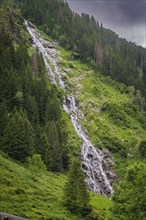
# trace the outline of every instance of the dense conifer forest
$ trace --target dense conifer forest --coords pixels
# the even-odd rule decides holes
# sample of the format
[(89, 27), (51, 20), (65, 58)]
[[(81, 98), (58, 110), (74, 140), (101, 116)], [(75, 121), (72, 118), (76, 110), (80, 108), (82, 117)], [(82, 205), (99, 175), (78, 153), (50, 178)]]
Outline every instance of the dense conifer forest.
[[(63, 160), (63, 157), (67, 158), (67, 153), (64, 146), (67, 135), (64, 134), (65, 126), (61, 120), (61, 104), (59, 98), (60, 94), (50, 83), (49, 86), (46, 77), (46, 71), (44, 65), (43, 59), (39, 53), (34, 52), (32, 57), (30, 57), (27, 51), (27, 44), (19, 29), (19, 25), (23, 25), (23, 22), (15, 24), (19, 18), (15, 17), (10, 11), (3, 12), (4, 18), (7, 21), (2, 26), (0, 50), (1, 54), (0, 68), (1, 74), (0, 100), (1, 100), (1, 119), (1, 139), (2, 149), (14, 158), (23, 161), (33, 153), (40, 153), (45, 161), (48, 170), (59, 171), (66, 169), (67, 163), (67, 159)], [(9, 36), (14, 26), (18, 29), (15, 36)], [(55, 155), (57, 158), (51, 161), (51, 154)], [(9, 35), (5, 29), (6, 25), (10, 32)], [(15, 45), (13, 44), (15, 39)], [(64, 160), (66, 164), (63, 164)], [(17, 50), (14, 48), (17, 47)]]
[[(120, 38), (113, 31), (105, 29), (95, 18), (86, 14), (79, 15), (71, 11), (66, 1), (60, 0), (0, 0), (0, 7), (0, 138), (0, 150), (2, 179), (0, 180), (1, 190), (1, 211), (23, 216), (29, 219), (76, 220), (90, 219), (103, 220), (146, 220), (146, 139), (145, 135), (146, 129), (146, 120), (145, 116), (146, 106), (145, 102), (146, 92), (146, 49)], [(96, 148), (107, 151), (113, 157), (114, 169), (117, 174), (117, 178), (114, 184), (114, 192), (109, 199), (88, 191), (87, 185), (84, 181), (85, 177), (80, 162), (82, 142), (76, 133), (71, 123), (69, 115), (64, 110), (62, 104), (69, 91), (75, 94), (78, 105), (84, 113), (85, 118), (81, 118), (81, 123)], [(44, 36), (56, 45), (62, 57), (58, 62), (61, 71), (68, 73), (63, 76), (68, 90), (64, 91), (50, 82), (43, 57), (37, 48), (32, 47), (33, 41), (24, 23), (25, 18), (34, 24)], [(108, 160), (106, 166), (110, 165)]]
[(68, 49), (73, 49), (78, 55), (83, 62), (87, 62), (91, 65), (100, 70), (104, 75), (109, 76), (115, 80), (124, 83), (129, 86), (134, 86), (136, 90), (140, 90), (142, 94), (141, 96), (146, 96), (146, 56), (145, 49), (132, 43), (128, 42), (124, 39), (120, 39), (117, 34), (110, 30), (104, 28), (103, 25), (98, 23), (92, 15), (91, 17), (87, 14), (82, 13), (81, 16), (71, 11), (66, 1), (56, 1), (58, 0), (46, 1), (48, 0), (38, 1), (26, 0), (23, 11), (25, 17), (29, 19), (37, 25), (46, 33), (58, 41), (64, 47)]

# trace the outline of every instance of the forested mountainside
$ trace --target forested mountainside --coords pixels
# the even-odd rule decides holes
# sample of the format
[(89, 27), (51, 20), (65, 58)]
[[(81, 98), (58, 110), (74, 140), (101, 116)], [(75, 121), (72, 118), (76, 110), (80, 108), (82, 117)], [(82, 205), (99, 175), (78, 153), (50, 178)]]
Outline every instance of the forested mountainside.
[[(62, 0), (44, 0), (40, 2), (39, 0), (12, 0), (20, 4), (22, 8), (24, 17), (29, 19), (41, 28), (44, 32), (58, 41), (64, 47), (68, 49), (74, 49), (76, 56), (80, 58), (83, 62), (87, 62), (95, 68), (101, 71), (104, 75), (109, 76), (113, 79), (120, 82), (124, 83), (129, 86), (134, 86), (133, 93), (136, 94), (141, 92), (141, 97), (146, 96), (146, 49), (135, 45), (134, 43), (128, 42), (124, 39), (119, 38), (117, 34), (110, 30), (106, 29), (100, 24), (96, 21), (94, 17), (87, 14), (82, 13), (81, 16), (71, 11), (69, 7), (67, 2)], [(7, 1), (4, 1), (6, 5)]]
[[(2, 1), (0, 9), (0, 123), (1, 170), (2, 176), (0, 181), (1, 187), (1, 211), (25, 217), (29, 219), (35, 219), (80, 220), (84, 219), (115, 220), (123, 219), (128, 220), (146, 220), (146, 214), (145, 208), (146, 202), (146, 167), (145, 163), (146, 157), (146, 136), (144, 88), (145, 81), (144, 77), (145, 71), (144, 61), (145, 49), (121, 39), (112, 32), (105, 29), (97, 24), (87, 15), (80, 16), (71, 12), (66, 2), (54, 0), (34, 1)], [(114, 193), (105, 193), (110, 199), (97, 194), (92, 185), (87, 187), (83, 180), (88, 176), (88, 180), (96, 180), (99, 186), (99, 193), (103, 195), (102, 186), (106, 182), (110, 189), (115, 182)], [(115, 58), (116, 64), (121, 68), (115, 69), (115, 75), (125, 74), (124, 84), (110, 78), (111, 74), (106, 72), (108, 70), (106, 63), (111, 56), (110, 69)], [(88, 37), (81, 45), (82, 33), (85, 28)], [(39, 30), (30, 22), (26, 28), (25, 18), (36, 24)], [(125, 58), (129, 59), (129, 71), (125, 63), (125, 69), (123, 73)], [(65, 88), (57, 87), (61, 79)], [(135, 65), (135, 73), (130, 67), (130, 63), (133, 69), (133, 61)], [(83, 164), (80, 170), (80, 162), (76, 158), (80, 159)], [(94, 40), (89, 39), (92, 34), (95, 36)], [(52, 84), (51, 74), (55, 76)], [(129, 51), (127, 55), (124, 55), (124, 50)], [(72, 40), (73, 29), (76, 32)], [(99, 173), (94, 172), (97, 166)], [(131, 76), (131, 84), (127, 83)], [(83, 175), (82, 169), (85, 171), (86, 177)], [(89, 172), (89, 166), (94, 173)], [(88, 192), (86, 188), (95, 192)], [(64, 105), (68, 108), (66, 113)], [(139, 82), (140, 88), (135, 83)], [(131, 72), (127, 75), (126, 70)], [(117, 49), (117, 40), (119, 44)], [(99, 177), (102, 172), (102, 178)]]
[[(106, 29), (100, 24), (96, 21), (94, 17), (87, 14), (82, 14), (81, 16), (71, 11), (66, 1), (50, 0), (51, 1), (45, 0), (41, 1), (37, 0), (26, 0), (23, 6), (23, 13), (26, 18), (29, 19), (37, 25), (47, 34), (59, 41), (60, 44), (68, 49), (73, 49), (75, 51), (82, 61), (87, 62), (102, 72), (104, 75), (109, 76), (113, 79), (120, 82), (124, 83), (129, 86), (134, 86), (136, 90), (141, 90), (141, 96), (146, 96), (146, 49), (129, 42), (124, 39), (120, 39), (117, 34), (110, 30)], [(134, 95), (138, 92), (134, 91)]]
[[(68, 134), (67, 135), (66, 123), (62, 112), (61, 105), (62, 96), (60, 91), (47, 81), (45, 68), (43, 58), (38, 52), (30, 48), (28, 52), (29, 37), (20, 15), (11, 11), (1, 9), (1, 42), (0, 47), (1, 58), (0, 62), (1, 80), (0, 94), (1, 106), (0, 112), (3, 117), (1, 117), (1, 137), (2, 150), (8, 152), (10, 156), (21, 161), (25, 161), (26, 157), (30, 155), (34, 152), (40, 153), (46, 162), (48, 169), (56, 171), (60, 171), (67, 168), (68, 164), (68, 152), (64, 148)], [(46, 130), (49, 136), (46, 136)], [(55, 160), (57, 160), (58, 166), (55, 161)], [(18, 148), (21, 149), (19, 153)], [(54, 151), (52, 148), (54, 145)]]

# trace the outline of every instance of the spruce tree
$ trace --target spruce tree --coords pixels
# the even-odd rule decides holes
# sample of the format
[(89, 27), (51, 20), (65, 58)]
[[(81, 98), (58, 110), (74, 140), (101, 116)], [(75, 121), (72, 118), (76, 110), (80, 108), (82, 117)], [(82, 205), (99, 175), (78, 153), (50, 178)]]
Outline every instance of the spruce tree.
[(140, 156), (142, 156), (145, 160), (146, 158), (146, 141), (142, 141), (139, 146), (139, 150)]
[(54, 91), (53, 93), (52, 91), (51, 98), (49, 96), (47, 101), (46, 104), (45, 119), (45, 121), (53, 120), (55, 121), (59, 121), (61, 117), (61, 113), (60, 104), (58, 99)]
[(1, 115), (0, 120), (0, 140), (2, 138), (3, 132), (4, 129), (7, 123), (8, 117), (7, 104), (5, 102), (1, 102), (3, 103), (0, 103), (0, 117)]
[(52, 160), (53, 160), (52, 155), (52, 150), (46, 134), (45, 132), (41, 135), (40, 140), (40, 147), (38, 149), (38, 153), (41, 155), (44, 162), (48, 170), (51, 170)]
[(38, 125), (39, 121), (39, 115), (38, 106), (36, 102), (36, 100), (34, 96), (27, 95), (26, 99), (25, 97), (25, 102), (24, 104), (25, 108), (27, 111), (28, 118), (32, 124), (36, 126), (37, 123)]
[(89, 196), (87, 189), (86, 184), (84, 180), (85, 177), (83, 171), (82, 172), (80, 161), (76, 159), (74, 159), (69, 171), (68, 175), (68, 179), (65, 186), (64, 191), (64, 195), (65, 205), (68, 209), (70, 211), (73, 213), (78, 214), (76, 215), (86, 216), (90, 213)]
[(146, 165), (141, 163), (138, 164), (136, 164), (128, 169), (125, 176), (118, 186), (116, 187), (115, 192), (113, 198), (113, 203), (111, 220), (142, 220), (146, 219)]
[(46, 126), (46, 132), (49, 143), (51, 147), (52, 156), (53, 160), (51, 162), (51, 170), (54, 172), (58, 172), (62, 171), (63, 167), (62, 156), (62, 149), (59, 133), (58, 127), (56, 122), (54, 121), (50, 121)]
[(34, 142), (33, 129), (25, 113), (21, 110), (19, 111), (15, 110), (13, 114), (12, 112), (8, 120), (8, 122), (3, 133), (2, 146), (2, 150), (3, 150), (9, 154), (12, 157), (19, 160), (24, 161), (25, 161), (26, 157), (30, 156), (32, 153), (34, 149)]
[(29, 170), (36, 176), (37, 176), (46, 171), (47, 170), (46, 166), (43, 161), (41, 157), (41, 155), (37, 154), (33, 154), (33, 156), (28, 158)]

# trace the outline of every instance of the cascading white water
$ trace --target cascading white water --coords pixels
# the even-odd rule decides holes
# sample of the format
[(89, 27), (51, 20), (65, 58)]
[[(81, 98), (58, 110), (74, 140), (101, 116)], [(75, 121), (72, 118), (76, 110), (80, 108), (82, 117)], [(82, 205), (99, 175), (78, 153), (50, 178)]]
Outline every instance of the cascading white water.
[[(113, 191), (110, 182), (111, 182), (107, 177), (105, 170), (103, 168), (104, 156), (103, 152), (95, 148), (89, 140), (87, 136), (85, 134), (79, 122), (79, 115), (83, 115), (81, 111), (79, 109), (76, 104), (75, 98), (71, 95), (68, 95), (68, 96), (64, 102), (63, 106), (65, 111), (69, 113), (71, 118), (72, 123), (79, 137), (82, 139), (83, 143), (82, 152), (81, 150), (80, 158), (82, 162), (82, 168), (86, 175), (86, 180), (88, 184), (90, 190), (95, 192), (106, 196), (111, 194)], [(46, 48), (44, 45), (48, 43), (48, 41), (42, 38), (39, 34), (36, 28), (29, 22), (25, 21), (25, 23), (29, 32), (32, 37), (33, 41), (33, 45), (37, 48), (42, 55), (44, 59), (45, 64), (48, 70), (48, 74), (51, 81), (56, 85), (62, 88), (63, 89), (65, 89), (65, 85), (62, 79), (59, 68), (57, 65), (55, 58), (54, 58), (52, 53), (52, 49)], [(52, 65), (54, 70), (52, 70), (51, 66)], [(50, 61), (51, 65), (49, 65)]]
[(81, 153), (80, 158), (82, 162), (82, 167), (86, 175), (86, 180), (88, 184), (90, 190), (103, 195), (110, 195), (113, 191), (109, 181), (104, 171), (102, 166), (103, 164), (103, 155), (102, 151), (99, 150), (94, 148), (94, 147), (91, 143), (88, 138), (85, 134), (81, 126), (78, 121), (79, 115), (81, 115), (82, 114), (76, 104), (75, 99), (72, 95), (68, 95), (68, 96), (65, 103), (64, 104), (64, 109), (70, 114), (72, 123), (78, 135), (82, 140), (83, 141), (83, 145)]
[[(48, 74), (51, 81), (53, 83), (64, 89), (65, 89), (65, 86), (60, 74), (59, 69), (56, 63), (56, 61), (51, 55), (51, 49), (45, 47), (44, 45), (48, 43), (48, 41), (42, 38), (34, 26), (29, 22), (28, 23), (25, 19), (25, 24), (27, 27), (28, 32), (29, 32), (33, 39), (33, 46), (35, 46), (39, 51), (42, 55), (49, 74)], [(54, 73), (53, 71), (50, 65), (49, 66), (49, 61), (50, 61), (54, 68)]]

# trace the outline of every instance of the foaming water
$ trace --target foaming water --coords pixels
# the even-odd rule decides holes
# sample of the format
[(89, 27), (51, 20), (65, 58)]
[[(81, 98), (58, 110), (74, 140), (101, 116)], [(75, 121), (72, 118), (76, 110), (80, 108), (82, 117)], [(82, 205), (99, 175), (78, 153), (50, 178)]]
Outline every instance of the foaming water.
[[(75, 97), (69, 94), (63, 104), (64, 110), (70, 115), (72, 123), (78, 135), (82, 140), (83, 143), (80, 158), (82, 162), (82, 168), (84, 172), (86, 175), (86, 181), (88, 184), (89, 189), (94, 192), (107, 196), (111, 194), (113, 192), (112, 187), (110, 182), (111, 182), (108, 178), (104, 169), (103, 168), (104, 153), (100, 150), (94, 147), (85, 133), (79, 121), (79, 116), (83, 114), (78, 107), (75, 100)], [(56, 59), (55, 57), (57, 53), (53, 47), (53, 49), (45, 46), (43, 46), (48, 44), (48, 41), (43, 38), (38, 32), (36, 28), (29, 22), (25, 21), (25, 23), (33, 41), (33, 46), (37, 48), (38, 50), (42, 55), (44, 59), (45, 64), (48, 71), (48, 75), (51, 82), (55, 84), (57, 86), (65, 90), (65, 84), (61, 76), (61, 72), (58, 66), (57, 65)]]

